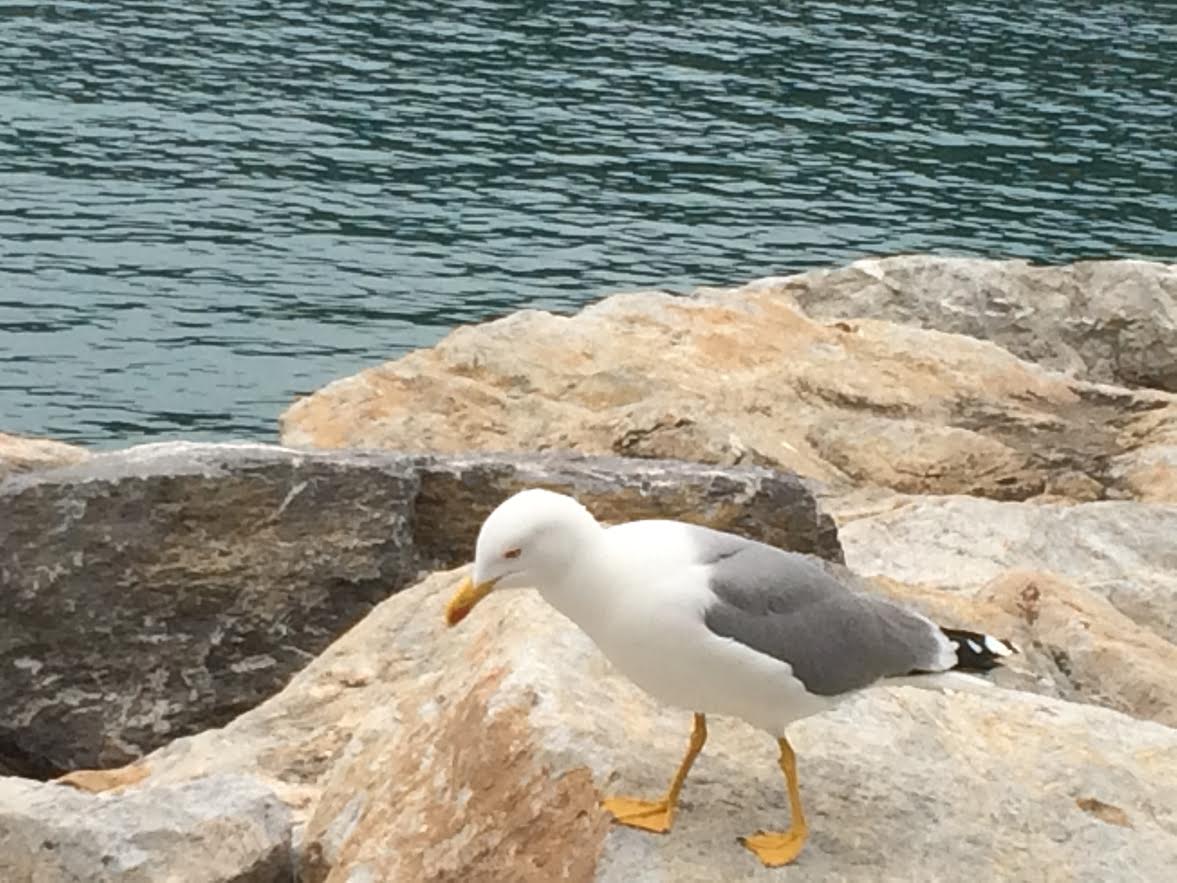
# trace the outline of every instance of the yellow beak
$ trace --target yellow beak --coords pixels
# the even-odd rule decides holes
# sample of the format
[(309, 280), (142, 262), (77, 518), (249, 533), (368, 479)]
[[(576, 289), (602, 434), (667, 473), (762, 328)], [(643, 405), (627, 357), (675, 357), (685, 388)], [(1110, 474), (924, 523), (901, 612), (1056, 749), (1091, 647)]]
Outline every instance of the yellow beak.
[(447, 625), (452, 627), (465, 618), (478, 602), (482, 600), (493, 588), (497, 580), (490, 580), (476, 585), (468, 575), (463, 580), (447, 605), (445, 615)]

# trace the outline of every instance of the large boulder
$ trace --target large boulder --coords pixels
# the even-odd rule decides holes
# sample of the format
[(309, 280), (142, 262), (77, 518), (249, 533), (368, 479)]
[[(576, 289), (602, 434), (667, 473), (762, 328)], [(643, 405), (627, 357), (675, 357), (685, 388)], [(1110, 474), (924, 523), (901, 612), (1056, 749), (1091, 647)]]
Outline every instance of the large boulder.
[(1177, 640), (1177, 505), (1119, 502), (1028, 504), (1005, 503), (966, 497), (913, 498), (879, 511), (844, 520), (839, 529), (848, 565), (858, 574), (970, 593), (1009, 570), (1028, 569), (1048, 571), (1107, 600), (1126, 617), (1170, 642)]
[(616, 295), (569, 317), (527, 310), (490, 323), (456, 330), (435, 347), (335, 382), (291, 406), (282, 416), (282, 440), (293, 447), (361, 447), (444, 452), (562, 448), (632, 457), (669, 457), (724, 464), (753, 463), (781, 468), (846, 488), (870, 484), (912, 494), (963, 494), (1018, 501), (1046, 494), (1076, 500), (1131, 498), (1177, 501), (1177, 395), (1153, 390), (1132, 390), (1071, 378), (1023, 360), (992, 342), (875, 319), (815, 321), (796, 304), (787, 281), (771, 280), (734, 289), (707, 291), (690, 298), (658, 293)]
[(95, 458), (75, 467), (10, 478), (0, 486), (0, 668), (7, 673), (0, 681), (0, 769), (42, 779), (72, 768), (121, 765), (179, 736), (224, 724), (280, 689), (290, 677), (383, 599), (415, 579), (420, 571), (468, 561), (480, 522), (501, 499), (525, 487), (541, 485), (573, 493), (604, 518), (682, 517), (836, 560), (841, 557), (834, 525), (799, 479), (767, 470), (564, 456), (407, 457), (382, 453), (310, 454), (261, 445), (199, 445), (177, 443), (145, 446)]
[(921, 611), (943, 626), (978, 629), (1003, 637), (1019, 649), (1020, 654), (989, 676), (991, 681), (1008, 688), (1100, 705), (1177, 728), (1177, 646), (1119, 611), (1107, 599), (1088, 588), (1044, 571), (1012, 570), (982, 585), (963, 589), (959, 586), (904, 583), (879, 577), (872, 581), (881, 592)]
[(852, 699), (833, 712), (797, 723), (792, 730), (813, 836), (796, 867), (766, 872), (736, 842), (736, 836), (787, 823), (787, 805), (770, 738), (735, 721), (712, 719), (710, 740), (688, 783), (676, 828), (661, 838), (609, 826), (597, 803), (601, 793), (660, 794), (685, 747), (690, 715), (659, 706), (618, 675), (583, 634), (529, 591), (489, 597), (458, 629), (445, 630), (441, 611), (460, 574), (439, 574), (385, 602), (296, 677), (284, 691), (222, 729), (176, 741), (126, 772), (132, 779), (146, 769), (155, 787), (218, 769), (264, 777), (295, 809), (302, 881), (389, 880), (778, 880), (791, 875), (806, 879), (948, 879), (966, 868), (978, 879), (1165, 879), (1177, 858), (1177, 730), (1095, 707), (995, 688), (975, 696), (883, 687)]
[(73, 464), (81, 462), (91, 456), (86, 449), (52, 440), (21, 437), (0, 432), (0, 480), (9, 475)]
[(601, 521), (611, 523), (648, 518), (678, 519), (743, 535), (772, 545), (841, 562), (842, 553), (833, 519), (823, 511), (812, 486), (791, 474), (755, 466), (726, 467), (680, 461), (588, 456), (568, 452), (534, 455), (476, 454), (416, 457), (420, 488), (415, 500), (414, 542), (423, 565), (432, 568), (457, 566), (470, 560), (480, 525), (498, 503), (524, 488), (543, 487), (573, 495)]
[(307, 457), (261, 445), (150, 445), (94, 458), (78, 466), (9, 479), (0, 486), (0, 592), (0, 665), (7, 674), (0, 682), (0, 757), (24, 776), (45, 777), (73, 767), (121, 764), (179, 735), (226, 722), (274, 692), (298, 669), (379, 601), (416, 574), (412, 536), (412, 501), (419, 485), (413, 470), (400, 462)]
[(1177, 391), (1177, 265), (1135, 260), (1084, 261), (1060, 266), (1035, 266), (1024, 260), (999, 260), (923, 255), (862, 259), (842, 268), (818, 270), (759, 283), (777, 285), (819, 321), (851, 316), (875, 318), (989, 340), (1032, 362), (1096, 381)]
[(89, 883), (157, 883), (182, 880), (186, 883), (287, 883), (294, 873), (290, 811), (268, 788), (247, 776), (215, 775), (183, 783), (98, 795), (89, 794), (64, 786), (0, 777), (0, 879), (8, 883), (74, 881)]

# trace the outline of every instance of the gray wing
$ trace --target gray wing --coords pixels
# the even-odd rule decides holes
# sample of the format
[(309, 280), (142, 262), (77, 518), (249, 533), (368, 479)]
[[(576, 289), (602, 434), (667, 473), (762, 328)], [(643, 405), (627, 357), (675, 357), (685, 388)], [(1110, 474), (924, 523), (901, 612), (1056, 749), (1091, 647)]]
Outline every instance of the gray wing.
[(954, 662), (946, 638), (934, 622), (879, 597), (851, 590), (859, 581), (849, 572), (813, 557), (785, 551), (727, 534), (702, 529), (692, 534), (699, 547), (699, 561), (710, 568), (710, 586), (717, 599), (705, 612), (705, 624), (713, 632), (792, 665), (793, 673), (811, 693), (830, 696), (865, 687), (885, 677), (943, 670)]

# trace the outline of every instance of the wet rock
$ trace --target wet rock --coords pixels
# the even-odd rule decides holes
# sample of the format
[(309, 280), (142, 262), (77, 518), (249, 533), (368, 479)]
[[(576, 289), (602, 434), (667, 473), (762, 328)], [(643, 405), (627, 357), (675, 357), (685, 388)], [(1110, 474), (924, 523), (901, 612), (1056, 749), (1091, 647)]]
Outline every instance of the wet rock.
[(0, 724), (0, 756), (23, 775), (44, 778), (72, 768), (120, 765), (177, 736), (226, 722), (261, 701), (396, 587), (416, 576), (412, 531), (412, 503), (417, 487), (415, 471), (398, 461), (306, 457), (260, 445), (215, 446), (179, 444), (145, 446), (92, 459), (76, 467), (9, 479), (0, 488), (0, 589), (9, 601), (0, 613), (0, 704), (7, 710)]
[(841, 562), (842, 554), (833, 520), (819, 507), (811, 487), (793, 475), (754, 466), (721, 467), (687, 462), (596, 457), (565, 453), (548, 455), (475, 454), (419, 458), (420, 489), (415, 501), (416, 522), (415, 541), (423, 560), (433, 567), (452, 567), (470, 561), (480, 524), (497, 504), (518, 491), (532, 487), (544, 487), (575, 496), (604, 522), (612, 523), (647, 518), (675, 518), (743, 535), (781, 547)]

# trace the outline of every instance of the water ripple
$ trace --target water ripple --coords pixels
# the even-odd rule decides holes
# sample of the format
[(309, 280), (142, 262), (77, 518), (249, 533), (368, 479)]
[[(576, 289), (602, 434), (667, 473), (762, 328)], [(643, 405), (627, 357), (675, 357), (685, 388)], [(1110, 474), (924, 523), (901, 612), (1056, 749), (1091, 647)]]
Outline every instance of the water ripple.
[(0, 428), (112, 444), (169, 434), (271, 438), (276, 415), (294, 394), (438, 338), (449, 327), (524, 306), (570, 310), (612, 289), (730, 282), (901, 250), (1024, 257), (1054, 262), (1082, 257), (1138, 256), (1177, 260), (1177, 4), (956, 1), (945, 4), (816, 2), (785, 9), (747, 2), (464, 3), (219, 0), (172, 6), (127, 0), (43, 4), (0, 2)]

